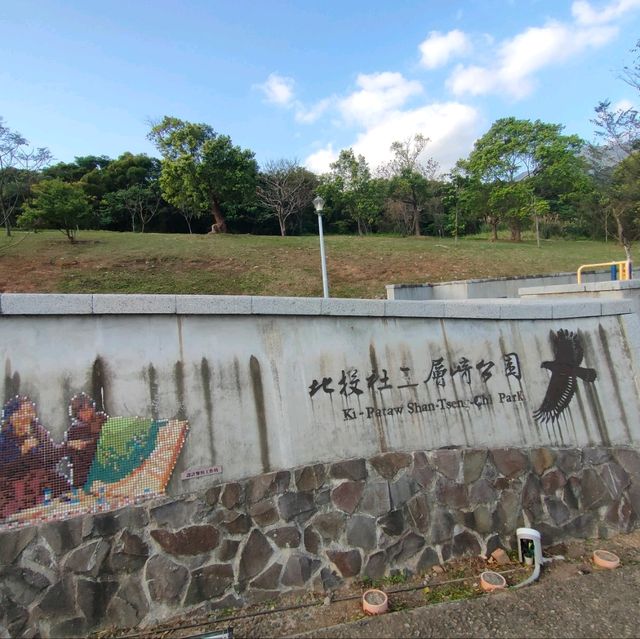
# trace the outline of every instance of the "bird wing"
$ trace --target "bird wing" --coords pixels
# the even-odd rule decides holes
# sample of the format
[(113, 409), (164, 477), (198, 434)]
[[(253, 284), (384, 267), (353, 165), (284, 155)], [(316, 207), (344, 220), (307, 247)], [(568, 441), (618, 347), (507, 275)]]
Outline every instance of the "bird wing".
[(550, 336), (555, 357), (555, 362), (567, 364), (574, 366), (579, 366), (582, 361), (584, 354), (580, 338), (578, 334), (565, 329), (561, 329), (555, 333), (552, 331)]
[(541, 405), (533, 414), (534, 420), (546, 423), (550, 421), (553, 423), (568, 406), (576, 390), (576, 377), (558, 373), (552, 372), (547, 391)]

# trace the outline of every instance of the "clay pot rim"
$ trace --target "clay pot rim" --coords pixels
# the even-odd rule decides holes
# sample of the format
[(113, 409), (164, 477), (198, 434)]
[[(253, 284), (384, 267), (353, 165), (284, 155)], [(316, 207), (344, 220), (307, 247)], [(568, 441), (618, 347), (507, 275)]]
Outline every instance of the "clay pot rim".
[[(620, 558), (616, 554), (604, 549), (597, 549), (593, 551), (593, 561), (595, 565), (602, 568), (613, 569), (617, 568), (620, 564)], [(613, 557), (614, 559), (609, 558), (602, 556), (605, 554)]]
[[(480, 580), (481, 586), (484, 591), (489, 592), (500, 589), (506, 588), (506, 579), (501, 574), (494, 571), (489, 570), (487, 571), (483, 571), (480, 576)], [(484, 575), (489, 574), (498, 576), (501, 581), (501, 584), (494, 584), (486, 581)]]
[[(362, 596), (362, 606), (365, 613), (372, 615), (382, 614), (388, 610), (388, 597), (386, 593), (381, 590), (373, 588), (364, 592)], [(374, 604), (367, 601), (367, 594), (374, 593), (383, 597), (382, 603), (378, 604)]]

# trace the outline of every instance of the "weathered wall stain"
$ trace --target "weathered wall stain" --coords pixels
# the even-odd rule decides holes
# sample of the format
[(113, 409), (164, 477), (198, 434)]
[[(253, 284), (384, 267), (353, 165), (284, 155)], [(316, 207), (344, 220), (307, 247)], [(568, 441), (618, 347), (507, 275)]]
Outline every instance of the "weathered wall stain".
[(256, 357), (252, 355), (250, 359), (250, 369), (256, 414), (259, 439), (260, 455), (263, 472), (270, 470), (269, 448), (268, 441), (267, 425), (264, 396), (264, 391), (260, 365)]
[(173, 374), (178, 406), (177, 415), (177, 419), (183, 420), (186, 419), (186, 406), (185, 397), (184, 374), (184, 369), (182, 361), (176, 361), (174, 368), (174, 374)]
[(108, 379), (106, 367), (102, 358), (99, 356), (94, 359), (91, 375), (91, 384), (92, 394), (98, 410), (108, 412)]
[(216, 455), (214, 435), (213, 406), (211, 392), (212, 376), (210, 367), (207, 359), (203, 357), (200, 364), (200, 372), (203, 397), (207, 418), (209, 446), (211, 454), (211, 461), (216, 462)]

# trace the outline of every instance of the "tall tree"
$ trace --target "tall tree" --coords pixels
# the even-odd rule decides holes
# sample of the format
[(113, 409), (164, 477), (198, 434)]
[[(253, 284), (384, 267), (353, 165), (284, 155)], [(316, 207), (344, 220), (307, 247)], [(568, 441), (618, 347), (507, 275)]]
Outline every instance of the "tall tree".
[(28, 142), (20, 133), (13, 131), (3, 124), (3, 120), (0, 116), (0, 222), (4, 225), (7, 235), (10, 236), (12, 223), (18, 204), (25, 196), (36, 177), (36, 172), (51, 161), (52, 156), (47, 148), (28, 148)]
[[(469, 157), (459, 162), (457, 166), (477, 183), (490, 185), (492, 193), (488, 200), (489, 216), (495, 218), (493, 239), (497, 239), (497, 221), (506, 222), (511, 230), (511, 238), (518, 242), (521, 238), (521, 231), (527, 222), (533, 220), (544, 207), (533, 206), (542, 195), (541, 191), (543, 183), (549, 185), (559, 165), (569, 166), (581, 148), (583, 142), (576, 136), (562, 136), (562, 126), (539, 121), (519, 120), (513, 117), (498, 119), (486, 134), (477, 140)], [(531, 205), (526, 206), (527, 197)]]
[(389, 163), (380, 170), (381, 175), (388, 179), (389, 189), (388, 196), (390, 201), (387, 208), (390, 213), (403, 222), (403, 233), (420, 236), (422, 232), (422, 215), (430, 207), (436, 210), (440, 209), (442, 203), (435, 200), (436, 195), (435, 184), (438, 168), (438, 164), (434, 159), (425, 157), (424, 152), (430, 140), (421, 134), (417, 134), (403, 141), (394, 141), (390, 148), (393, 156)]
[(24, 209), (18, 220), (19, 225), (28, 228), (52, 228), (62, 231), (73, 244), (75, 242), (78, 229), (86, 223), (90, 216), (91, 210), (87, 198), (82, 187), (77, 183), (69, 183), (56, 179), (42, 180), (33, 187), (34, 198)]
[(281, 236), (285, 237), (287, 230), (287, 222), (291, 216), (299, 215), (303, 209), (310, 205), (318, 181), (313, 174), (302, 167), (294, 160), (281, 159), (266, 163), (259, 175), (257, 190), (257, 195), (259, 199), (272, 213), (278, 220)]
[(224, 210), (226, 203), (237, 204), (249, 199), (255, 195), (257, 168), (253, 152), (233, 145), (229, 137), (215, 132), (211, 126), (184, 121), (174, 117), (165, 116), (162, 121), (154, 126), (148, 136), (158, 149), (163, 158), (160, 181), (163, 197), (177, 208), (189, 208), (199, 215), (209, 211), (214, 220), (211, 229), (214, 234), (228, 231)]

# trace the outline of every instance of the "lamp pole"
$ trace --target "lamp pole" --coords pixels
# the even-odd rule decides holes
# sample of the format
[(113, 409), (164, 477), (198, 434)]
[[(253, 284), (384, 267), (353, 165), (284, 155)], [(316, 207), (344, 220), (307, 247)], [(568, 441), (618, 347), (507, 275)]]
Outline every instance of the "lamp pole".
[(323, 287), (323, 298), (329, 298), (328, 277), (327, 273), (323, 231), (322, 212), (324, 204), (323, 197), (317, 196), (313, 199), (313, 204), (318, 216), (319, 237), (320, 241), (321, 260)]

